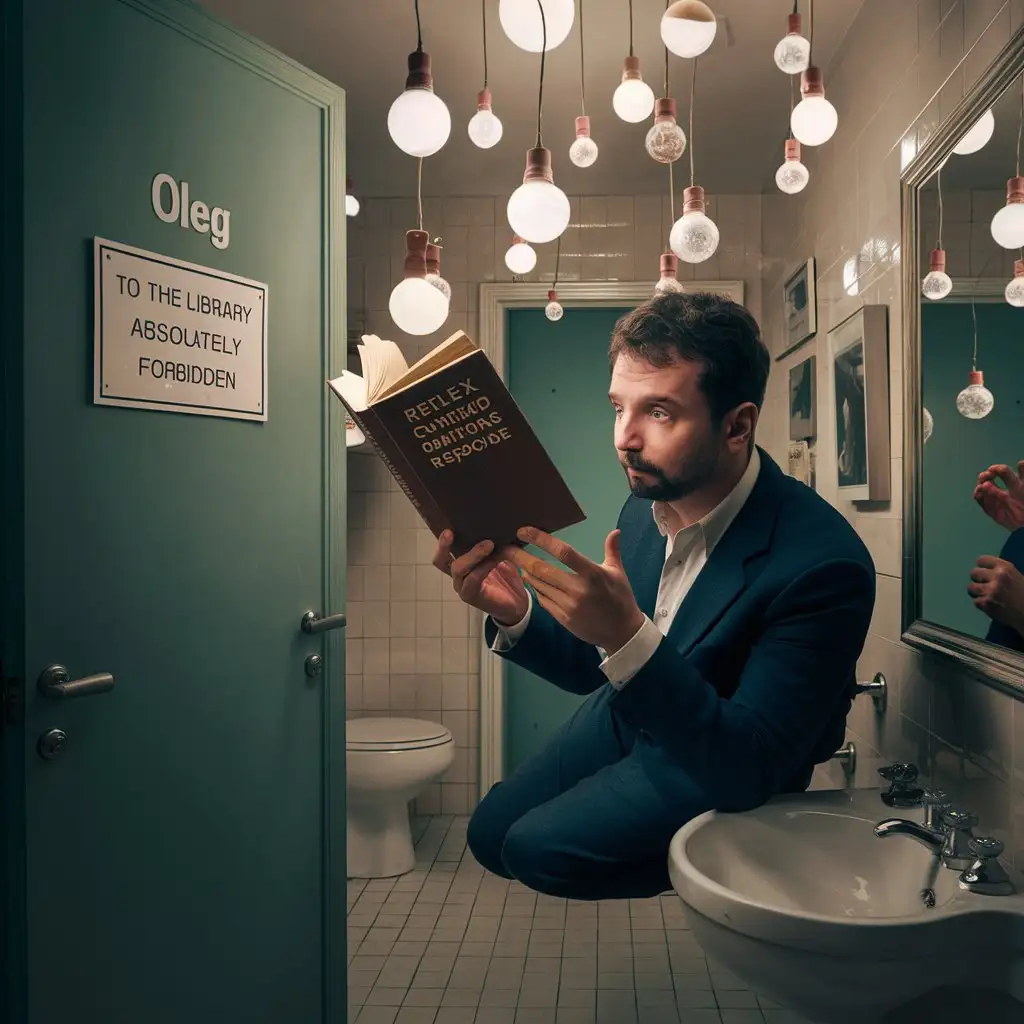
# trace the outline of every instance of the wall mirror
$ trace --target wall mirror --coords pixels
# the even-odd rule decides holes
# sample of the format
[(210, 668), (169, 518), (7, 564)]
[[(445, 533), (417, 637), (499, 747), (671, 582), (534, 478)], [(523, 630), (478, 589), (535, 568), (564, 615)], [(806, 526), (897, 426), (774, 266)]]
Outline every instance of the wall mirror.
[[(1024, 474), (1024, 395), (1024, 178), (1020, 177), (1024, 137), (1024, 29), (1018, 31), (968, 94), (906, 166), (902, 178), (905, 376), (903, 640), (913, 646), (942, 653), (985, 681), (1024, 699)], [(974, 570), (983, 569), (988, 587), (997, 576), (1004, 580), (988, 608), (979, 608), (969, 590)], [(979, 476), (994, 466), (1007, 467), (1001, 472), (976, 491)]]

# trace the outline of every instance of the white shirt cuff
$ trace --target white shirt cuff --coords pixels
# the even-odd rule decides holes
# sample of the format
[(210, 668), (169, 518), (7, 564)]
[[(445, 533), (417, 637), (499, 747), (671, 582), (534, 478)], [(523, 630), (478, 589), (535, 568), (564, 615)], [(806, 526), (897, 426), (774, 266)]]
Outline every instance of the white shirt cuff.
[(533, 604), (532, 594), (528, 591), (528, 608), (522, 619), (518, 622), (509, 626), (505, 626), (496, 622), (493, 618), (491, 620), (497, 629), (497, 633), (491, 647), (494, 652), (504, 652), (510, 650), (526, 630), (530, 620)]
[[(658, 628), (649, 617), (645, 617), (644, 623), (629, 641), (613, 654), (605, 657), (600, 666), (610, 683), (617, 688), (624, 686), (651, 658), (664, 637)], [(604, 651), (598, 648), (604, 656)]]

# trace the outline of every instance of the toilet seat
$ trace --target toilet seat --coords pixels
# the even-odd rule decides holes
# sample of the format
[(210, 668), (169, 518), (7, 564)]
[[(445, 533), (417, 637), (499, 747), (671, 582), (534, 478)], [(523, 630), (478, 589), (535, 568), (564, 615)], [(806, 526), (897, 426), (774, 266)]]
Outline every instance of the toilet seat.
[(346, 746), (348, 751), (395, 752), (427, 749), (444, 745), (453, 741), (450, 730), (438, 723), (418, 719), (376, 717), (351, 719), (346, 724), (347, 733)]

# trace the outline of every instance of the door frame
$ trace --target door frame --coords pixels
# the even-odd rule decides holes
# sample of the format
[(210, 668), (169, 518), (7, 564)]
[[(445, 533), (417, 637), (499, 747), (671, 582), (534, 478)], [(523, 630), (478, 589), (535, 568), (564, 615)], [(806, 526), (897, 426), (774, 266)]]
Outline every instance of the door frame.
[[(479, 798), (483, 798), (492, 786), (503, 779), (505, 748), (505, 697), (506, 661), (490, 652), (481, 627), (480, 686), (480, 737)], [(521, 282), (484, 283), (480, 285), (478, 342), (503, 380), (507, 377), (507, 312), (519, 309), (544, 308), (551, 282)], [(560, 282), (557, 289), (559, 301), (565, 309), (636, 306), (652, 298), (652, 284), (646, 281)], [(707, 291), (722, 295), (742, 304), (744, 300), (744, 282), (740, 280), (680, 282), (686, 292)]]
[[(22, 6), (28, 0), (5, 0), (2, 14), (5, 94), (3, 114), (5, 151), (0, 197), (6, 212), (2, 244), (12, 270), (4, 282), (2, 319), (7, 328), (0, 372), (3, 500), (7, 526), (0, 541), (0, 563), (7, 581), (0, 602), (0, 660), (5, 677), (23, 694), (25, 675), (24, 622), (16, 595), (24, 592), (23, 535), (23, 444), (21, 352), (25, 343), (21, 262), (24, 248), (23, 181)], [(347, 366), (346, 302), (347, 222), (343, 201), (345, 178), (345, 94), (341, 88), (255, 38), (239, 31), (191, 0), (112, 0), (146, 16), (304, 99), (320, 111), (322, 149), (321, 185), (325, 199), (321, 230), (322, 268), (322, 310), (321, 365), (326, 380)], [(320, 923), (322, 950), (322, 1008), (324, 1024), (344, 1024), (347, 1018), (347, 917), (344, 638), (344, 630), (327, 632), (324, 639), (326, 670), (322, 692), (322, 868), (323, 904)], [(24, 779), (20, 770), (0, 778), (0, 820), (14, 825), (0, 841), (0, 909), (7, 911), (0, 925), (0, 1014), (14, 1012), (14, 1024), (25, 1011), (25, 882)], [(346, 599), (347, 539), (345, 525), (346, 477), (345, 417), (341, 405), (328, 399), (325, 383), (320, 442), (323, 450), (323, 524), (322, 615), (343, 611)], [(24, 714), (5, 725), (0, 703), (0, 762), (24, 766)]]

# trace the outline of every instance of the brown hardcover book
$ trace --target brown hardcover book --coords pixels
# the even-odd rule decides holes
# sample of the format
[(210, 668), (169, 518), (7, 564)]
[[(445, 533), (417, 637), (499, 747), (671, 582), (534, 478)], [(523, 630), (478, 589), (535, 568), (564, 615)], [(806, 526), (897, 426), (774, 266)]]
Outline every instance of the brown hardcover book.
[(497, 546), (516, 543), (516, 530), (529, 524), (550, 533), (584, 520), (585, 515), (485, 353), (460, 330), (409, 368), (395, 344), (368, 334), (358, 346), (363, 376), (347, 371), (328, 383), (358, 427), (383, 460), (436, 538), (445, 528), (454, 531), (453, 551), (462, 553), (481, 540), (492, 539)]

